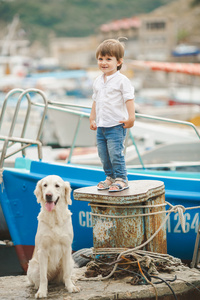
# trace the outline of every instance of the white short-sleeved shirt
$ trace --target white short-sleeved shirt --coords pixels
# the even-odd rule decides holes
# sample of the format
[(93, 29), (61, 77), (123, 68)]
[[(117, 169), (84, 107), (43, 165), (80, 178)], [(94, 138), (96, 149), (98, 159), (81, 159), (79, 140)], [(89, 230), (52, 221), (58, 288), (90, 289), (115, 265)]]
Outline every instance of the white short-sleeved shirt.
[(105, 83), (103, 74), (97, 77), (93, 85), (93, 94), (92, 98), (96, 103), (96, 121), (97, 127), (111, 127), (119, 125), (119, 121), (128, 119), (128, 114), (126, 106), (126, 101), (134, 98), (134, 89), (129, 79), (118, 71), (117, 72), (107, 77), (107, 81)]

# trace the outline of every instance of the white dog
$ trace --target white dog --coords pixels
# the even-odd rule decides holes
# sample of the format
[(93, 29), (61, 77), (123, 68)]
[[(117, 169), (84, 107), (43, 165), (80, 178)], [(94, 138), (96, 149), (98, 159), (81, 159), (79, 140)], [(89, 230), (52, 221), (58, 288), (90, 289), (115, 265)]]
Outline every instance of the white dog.
[(68, 182), (64, 182), (59, 176), (51, 175), (44, 178), (38, 182), (35, 190), (35, 194), (37, 198), (37, 202), (41, 204), (41, 210), (38, 216), (38, 227), (35, 240), (35, 248), (32, 259), (30, 260), (27, 273), (28, 278), (31, 284), (35, 285), (38, 290), (34, 298), (40, 298), (47, 297), (48, 281), (63, 282), (69, 293), (78, 292), (81, 290), (73, 284), (71, 279), (74, 263), (72, 257), (72, 251), (71, 246), (73, 239), (73, 231), (71, 219), (71, 213), (68, 209), (68, 204), (71, 204), (70, 192), (71, 192), (70, 184)]

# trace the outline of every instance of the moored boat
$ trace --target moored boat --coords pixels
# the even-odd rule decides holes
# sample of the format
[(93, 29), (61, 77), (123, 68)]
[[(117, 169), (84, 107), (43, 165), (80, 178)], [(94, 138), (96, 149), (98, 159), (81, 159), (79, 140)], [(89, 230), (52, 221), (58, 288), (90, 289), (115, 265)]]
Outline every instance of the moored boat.
[[(37, 218), (40, 208), (33, 193), (38, 180), (48, 175), (55, 174), (61, 176), (64, 180), (69, 181), (73, 190), (81, 187), (90, 186), (94, 186), (100, 181), (104, 179), (104, 173), (101, 167), (66, 163), (61, 164), (42, 161), (42, 146), (39, 138), (41, 134), (48, 106), (48, 102), (45, 97), (44, 93), (38, 90), (28, 90), (20, 93), (16, 109), (16, 117), (14, 119), (8, 136), (0, 136), (1, 141), (3, 141), (2, 155), (0, 160), (1, 176), (1, 185), (0, 200), (2, 208), (9, 230), (11, 236), (21, 264), (26, 271), (28, 261), (31, 257), (34, 247), (34, 242), (37, 225)], [(193, 254), (195, 239), (199, 224), (200, 190), (200, 172), (157, 171), (153, 169), (135, 169), (132, 167), (128, 169), (128, 176), (129, 180), (160, 180), (164, 182), (167, 209), (173, 206), (178, 206), (184, 212), (185, 228), (185, 234), (183, 232), (177, 209), (175, 213), (171, 213), (167, 223), (167, 243), (168, 253), (178, 257), (182, 259), (191, 260)], [(44, 101), (43, 108), (44, 109), (36, 139), (29, 139), (24, 137), (25, 131), (25, 126), (20, 137), (13, 137), (12, 135), (17, 116), (21, 100), (24, 96), (28, 96), (30, 92), (38, 93)], [(74, 251), (84, 248), (92, 247), (93, 243), (90, 208), (87, 203), (79, 201), (73, 201), (73, 192), (72, 194), (72, 206), (71, 206), (74, 235), (73, 249)], [(7, 150), (11, 143), (19, 143), (19, 149), (14, 151), (23, 151), (23, 157), (16, 159), (14, 168), (3, 168), (4, 159), (8, 158)], [(37, 145), (38, 151), (38, 161), (27, 158), (26, 159), (24, 149), (31, 145)], [(0, 120), (0, 125), (3, 120), (3, 116), (1, 113)], [(25, 125), (28, 121), (26, 118)]]

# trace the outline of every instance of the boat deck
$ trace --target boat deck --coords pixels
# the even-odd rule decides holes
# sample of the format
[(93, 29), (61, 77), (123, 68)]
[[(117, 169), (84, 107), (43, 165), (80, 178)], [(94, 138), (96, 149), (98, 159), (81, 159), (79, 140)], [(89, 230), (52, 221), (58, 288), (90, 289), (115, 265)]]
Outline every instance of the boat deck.
[[(127, 278), (122, 280), (114, 280), (112, 279), (104, 281), (84, 281), (78, 280), (77, 285), (81, 287), (81, 293), (70, 294), (65, 290), (64, 286), (49, 285), (48, 299), (67, 300), (100, 300), (123, 299), (141, 299), (146, 300), (155, 299), (155, 291), (152, 285), (130, 285)], [(194, 289), (200, 287), (200, 271), (197, 269), (192, 269), (186, 268), (183, 270), (177, 271), (172, 274), (159, 274), (160, 277), (164, 279), (173, 279), (176, 274), (178, 279), (169, 283), (176, 295), (178, 300), (183, 300), (190, 299), (197, 300), (200, 296), (200, 290)], [(22, 300), (27, 299), (31, 300), (35, 299), (35, 290), (27, 284), (27, 276), (17, 276), (15, 277), (12, 276), (8, 277), (0, 277), (0, 290), (1, 300), (19, 299)], [(158, 295), (158, 299), (166, 299), (171, 300), (175, 299), (170, 288), (164, 283), (159, 284), (155, 284)], [(78, 269), (80, 274), (79, 277), (84, 273), (85, 267)]]

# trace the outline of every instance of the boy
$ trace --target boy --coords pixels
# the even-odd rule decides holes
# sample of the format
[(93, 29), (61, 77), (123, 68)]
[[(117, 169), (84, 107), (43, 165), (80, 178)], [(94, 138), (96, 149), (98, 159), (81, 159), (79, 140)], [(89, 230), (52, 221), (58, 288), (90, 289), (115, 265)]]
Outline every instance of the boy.
[(96, 56), (99, 68), (103, 74), (96, 78), (93, 87), (93, 103), (90, 116), (90, 130), (97, 130), (97, 142), (98, 154), (101, 160), (106, 177), (107, 176), (105, 181), (101, 181), (97, 186), (98, 190), (103, 190), (107, 189), (111, 192), (117, 192), (129, 188), (128, 184), (127, 173), (124, 154), (123, 151), (127, 128), (131, 128), (134, 124), (135, 119), (134, 96), (134, 89), (127, 77), (120, 73), (123, 61), (124, 51), (123, 45), (119, 40), (109, 39), (101, 43), (96, 50)]

